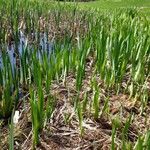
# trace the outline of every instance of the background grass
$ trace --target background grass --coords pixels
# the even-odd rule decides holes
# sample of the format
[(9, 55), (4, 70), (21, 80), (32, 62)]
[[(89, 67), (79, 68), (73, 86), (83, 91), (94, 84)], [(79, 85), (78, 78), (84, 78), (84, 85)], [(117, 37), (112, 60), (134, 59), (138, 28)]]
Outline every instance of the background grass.
[[(107, 10), (111, 11), (115, 9), (122, 8), (136, 8), (140, 9), (141, 12), (146, 14), (150, 16), (150, 0), (98, 0), (98, 1), (82, 2), (77, 2), (77, 6), (78, 4), (79, 8), (84, 9), (89, 9), (93, 8), (96, 9)], [(70, 4), (71, 4), (72, 6), (73, 2), (67, 2), (65, 3)], [(63, 3), (62, 1), (61, 3)]]

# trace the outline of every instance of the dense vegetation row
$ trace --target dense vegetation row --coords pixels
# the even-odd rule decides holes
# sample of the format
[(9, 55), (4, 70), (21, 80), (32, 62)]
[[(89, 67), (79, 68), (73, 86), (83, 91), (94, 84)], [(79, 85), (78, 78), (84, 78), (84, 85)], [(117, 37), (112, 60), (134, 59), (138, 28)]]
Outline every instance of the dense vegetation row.
[[(139, 149), (142, 147), (149, 150), (149, 131), (146, 136), (141, 135), (146, 132), (137, 133), (137, 137), (131, 142), (128, 136), (128, 130), (134, 119), (135, 110), (131, 110), (131, 114), (127, 116), (123, 126), (118, 116), (113, 118), (109, 103), (112, 95), (127, 95), (131, 102), (138, 103), (139, 114), (144, 115), (148, 118), (146, 112), (149, 102), (150, 94), (150, 36), (149, 17), (139, 15), (137, 10), (130, 9), (116, 10), (112, 13), (96, 11), (85, 11), (77, 10), (76, 7), (63, 6), (51, 7), (46, 4), (48, 3), (27, 0), (19, 1), (14, 0), (12, 1), (0, 1), (0, 54), (1, 58), (0, 77), (0, 119), (5, 122), (11, 122), (10, 131), (10, 139), (9, 146), (13, 148), (13, 123), (12, 119), (15, 111), (23, 101), (29, 102), (31, 110), (27, 113), (31, 113), (33, 136), (33, 147), (39, 144), (39, 135), (46, 126), (48, 121), (52, 118), (54, 113), (57, 109), (57, 100), (51, 92), (53, 88), (53, 84), (62, 82), (63, 86), (69, 90), (67, 78), (71, 75), (74, 76), (75, 82), (73, 89), (74, 93), (70, 106), (72, 106), (77, 117), (81, 138), (84, 134), (84, 130), (83, 123), (85, 118), (93, 118), (94, 121), (97, 121), (103, 117), (111, 121), (112, 128), (112, 138), (110, 146), (113, 150), (120, 146), (120, 149)], [(13, 62), (8, 54), (11, 49), (13, 45)], [(20, 44), (21, 34), (26, 39)], [(19, 51), (19, 44), (23, 47), (21, 53)], [(48, 44), (52, 44), (52, 48), (48, 49)], [(64, 122), (68, 123), (67, 115)], [(115, 142), (116, 136), (119, 141)], [(84, 81), (88, 82), (87, 86)], [(41, 45), (41, 38), (43, 42)]]

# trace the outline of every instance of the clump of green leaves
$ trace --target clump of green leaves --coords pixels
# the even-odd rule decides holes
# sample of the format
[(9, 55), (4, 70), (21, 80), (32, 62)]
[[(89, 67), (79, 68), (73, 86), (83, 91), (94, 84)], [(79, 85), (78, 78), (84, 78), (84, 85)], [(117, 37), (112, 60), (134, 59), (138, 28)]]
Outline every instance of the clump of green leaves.
[(18, 101), (19, 97), (19, 93), (18, 78), (17, 70), (14, 65), (14, 70), (12, 69), (12, 65), (9, 58), (6, 54), (5, 51), (2, 55), (3, 61), (3, 68), (0, 68), (0, 118), (9, 118), (11, 115), (12, 111), (15, 107)]

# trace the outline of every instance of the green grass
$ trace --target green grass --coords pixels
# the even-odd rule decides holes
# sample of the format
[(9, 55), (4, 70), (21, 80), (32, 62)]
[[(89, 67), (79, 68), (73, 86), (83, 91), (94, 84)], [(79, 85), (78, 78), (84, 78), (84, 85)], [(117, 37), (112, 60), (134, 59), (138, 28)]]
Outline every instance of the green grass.
[[(150, 1), (148, 0), (96, 0), (98, 1), (83, 2), (79, 2), (76, 4), (80, 7), (78, 8), (85, 9), (99, 9), (105, 11), (103, 10), (107, 10), (111, 11), (115, 9), (122, 8), (136, 8), (140, 9), (142, 13), (144, 13), (148, 15), (150, 15)], [(67, 4), (72, 4), (72, 2), (67, 2)]]
[[(127, 1), (117, 2), (111, 1), (101, 1), (85, 3), (78, 3), (80, 10), (75, 7), (62, 7), (58, 5), (54, 8), (50, 7), (47, 2), (32, 1), (32, 3), (27, 0), (14, 0), (8, 4), (9, 0), (0, 1), (0, 28), (1, 46), (4, 66), (0, 70), (0, 120), (9, 120), (15, 110), (21, 110), (21, 112), (26, 114), (27, 119), (24, 122), (29, 126), (17, 126), (25, 133), (28, 140), (30, 131), (33, 139), (29, 141), (33, 148), (42, 144), (41, 139), (49, 139), (50, 135), (56, 135), (55, 133), (60, 131), (61, 127), (65, 127), (65, 134), (67, 127), (75, 132), (70, 134), (70, 141), (73, 133), (81, 142), (87, 139), (86, 134), (94, 130), (94, 138), (88, 142), (92, 141), (96, 142), (99, 137), (95, 136), (95, 131), (102, 133), (107, 130), (104, 135), (107, 140), (111, 139), (109, 146), (113, 149), (119, 148), (128, 150), (133, 149), (138, 150), (147, 147), (149, 150), (149, 143), (150, 135), (148, 130), (149, 122), (144, 121), (144, 129), (139, 127), (138, 124), (142, 124), (144, 119), (149, 120), (149, 111), (144, 111), (149, 108), (148, 102), (149, 100), (150, 64), (150, 20), (135, 9), (130, 8), (144, 3), (132, 1), (127, 5)], [(25, 28), (19, 28), (28, 38), (28, 46), (25, 47), (24, 52), (21, 57), (20, 68), (16, 67), (12, 73), (12, 66), (6, 52), (6, 46), (11, 33), (17, 48), (18, 46), (18, 28), (23, 21)], [(45, 51), (46, 49), (40, 50), (40, 33), (44, 32), (49, 39), (53, 36), (55, 53), (54, 51), (49, 58)], [(12, 125), (8, 131), (10, 138), (10, 149), (12, 149), (17, 138), (20, 139), (21, 135), (16, 138), (16, 125)], [(24, 98), (29, 109), (24, 108), (22, 102), (19, 97), (19, 89), (25, 94)], [(0, 136), (0, 140), (5, 141), (5, 125), (0, 127), (3, 137)], [(88, 11), (84, 8), (99, 8), (99, 10)], [(33, 41), (29, 39), (33, 33), (37, 33)], [(29, 148), (24, 148), (24, 143), (20, 141), (19, 145), (23, 145), (24, 150)], [(64, 133), (60, 139), (66, 138)], [(41, 59), (37, 57), (40, 51)], [(26, 115), (22, 115), (24, 120)], [(132, 134), (134, 128), (136, 132)], [(116, 10), (111, 12), (115, 7)], [(137, 106), (133, 103), (137, 102)], [(82, 144), (79, 141), (78, 145)], [(5, 7), (9, 9), (3, 9)]]
[(85, 7), (89, 7), (102, 8), (106, 9), (108, 8), (112, 9), (110, 8), (114, 9), (112, 8), (128, 7), (150, 7), (150, 1), (148, 0), (142, 0), (144, 1), (140, 0), (133, 0), (135, 1), (131, 0), (125, 0), (127, 1), (123, 0), (98, 0), (100, 1), (95, 1), (83, 3), (80, 3), (81, 6)]

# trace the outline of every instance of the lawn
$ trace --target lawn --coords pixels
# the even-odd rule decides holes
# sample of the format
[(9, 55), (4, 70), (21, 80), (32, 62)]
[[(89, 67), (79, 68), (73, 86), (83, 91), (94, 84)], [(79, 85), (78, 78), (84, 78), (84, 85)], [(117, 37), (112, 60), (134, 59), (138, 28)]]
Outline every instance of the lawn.
[(150, 1), (148, 0), (98, 0), (100, 1), (85, 2), (79, 3), (82, 7), (86, 7), (101, 8), (105, 9), (122, 8), (122, 7), (129, 8), (137, 7), (139, 8), (143, 7), (145, 8), (150, 7)]
[[(148, 0), (96, 0), (98, 1), (83, 2), (79, 2), (76, 4), (80, 7), (78, 8), (87, 9), (92, 9), (90, 8), (95, 9), (106, 10), (113, 11), (114, 9), (123, 8), (136, 8), (140, 9), (142, 13), (144, 13), (148, 15), (150, 15), (150, 1)], [(69, 3), (70, 5), (72, 2)], [(68, 2), (66, 2), (67, 4), (68, 4)]]

